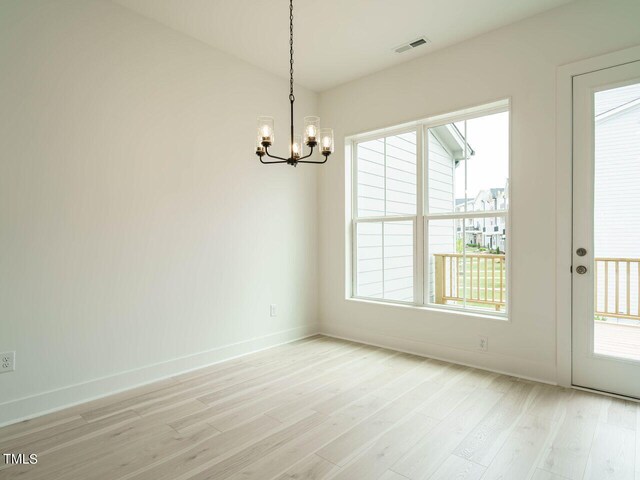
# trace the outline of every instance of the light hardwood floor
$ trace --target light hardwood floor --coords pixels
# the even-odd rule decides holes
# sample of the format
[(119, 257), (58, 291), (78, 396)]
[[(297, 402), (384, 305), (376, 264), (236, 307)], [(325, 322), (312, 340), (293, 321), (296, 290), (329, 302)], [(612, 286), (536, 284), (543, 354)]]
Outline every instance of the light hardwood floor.
[(317, 335), (76, 407), (0, 429), (0, 453), (38, 453), (37, 465), (0, 465), (0, 479), (93, 480), (272, 479), (493, 480), (640, 479), (640, 409), (637, 403), (552, 386)]

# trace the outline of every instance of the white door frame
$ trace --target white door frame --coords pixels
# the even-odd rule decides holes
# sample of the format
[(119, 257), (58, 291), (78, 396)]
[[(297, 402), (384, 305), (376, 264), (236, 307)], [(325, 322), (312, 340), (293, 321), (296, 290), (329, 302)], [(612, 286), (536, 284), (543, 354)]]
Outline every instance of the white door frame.
[(558, 67), (556, 87), (556, 314), (557, 382), (559, 386), (572, 387), (571, 371), (572, 319), (572, 276), (570, 270), (572, 262), (572, 149), (573, 130), (572, 126), (573, 106), (573, 77), (637, 60), (640, 56), (640, 45), (608, 54)]

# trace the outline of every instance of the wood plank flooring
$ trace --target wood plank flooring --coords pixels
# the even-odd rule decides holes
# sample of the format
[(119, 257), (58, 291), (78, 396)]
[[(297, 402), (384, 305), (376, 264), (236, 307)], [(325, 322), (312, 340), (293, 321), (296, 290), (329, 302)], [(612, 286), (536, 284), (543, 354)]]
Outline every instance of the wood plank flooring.
[(271, 479), (410, 480), (572, 480), (585, 479), (640, 480), (640, 404), (552, 386), (322, 336), (315, 336), (0, 429), (0, 453), (38, 453), (37, 465), (6, 465), (0, 457), (0, 479), (93, 480), (267, 480)]

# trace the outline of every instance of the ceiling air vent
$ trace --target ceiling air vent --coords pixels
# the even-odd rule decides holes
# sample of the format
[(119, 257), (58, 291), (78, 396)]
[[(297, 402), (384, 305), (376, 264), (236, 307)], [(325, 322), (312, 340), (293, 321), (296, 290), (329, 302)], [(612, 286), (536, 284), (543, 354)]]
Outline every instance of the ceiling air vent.
[(430, 40), (425, 37), (420, 37), (410, 42), (406, 43), (394, 48), (395, 53), (402, 53), (409, 50), (416, 48), (420, 46), (429, 44)]

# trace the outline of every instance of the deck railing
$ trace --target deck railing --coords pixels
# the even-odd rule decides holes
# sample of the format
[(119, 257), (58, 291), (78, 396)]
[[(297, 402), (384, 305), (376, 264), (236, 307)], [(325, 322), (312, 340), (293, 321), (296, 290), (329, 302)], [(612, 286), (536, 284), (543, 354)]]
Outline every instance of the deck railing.
[(494, 306), (497, 311), (504, 309), (506, 302), (506, 275), (505, 254), (468, 254), (448, 253), (446, 254), (434, 254), (435, 269), (434, 288), (436, 304), (457, 303), (465, 301), (469, 303)]
[(594, 280), (595, 286), (595, 315), (603, 317), (610, 317), (640, 320), (640, 275), (640, 258), (595, 258)]
[[(436, 304), (459, 303), (465, 301), (469, 303), (494, 306), (498, 312), (506, 306), (506, 273), (505, 256), (498, 254), (447, 254), (434, 254), (435, 269), (434, 288)], [(610, 317), (640, 320), (640, 258), (596, 258), (594, 272), (595, 316)]]

